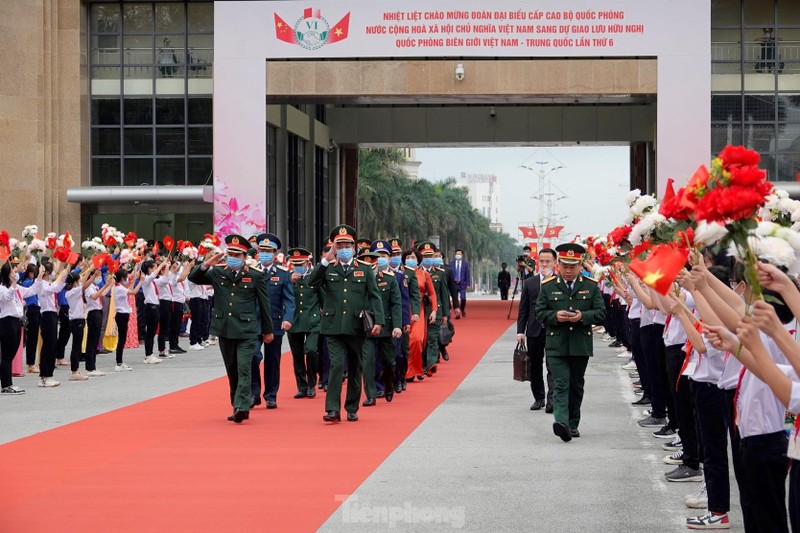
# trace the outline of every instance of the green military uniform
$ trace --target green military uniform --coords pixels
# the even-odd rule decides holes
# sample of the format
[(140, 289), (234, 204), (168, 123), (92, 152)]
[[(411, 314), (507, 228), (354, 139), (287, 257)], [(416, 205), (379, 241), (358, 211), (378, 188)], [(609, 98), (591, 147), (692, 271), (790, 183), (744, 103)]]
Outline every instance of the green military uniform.
[[(320, 287), (324, 300), (320, 332), (327, 337), (330, 357), (330, 371), (325, 407), (328, 413), (334, 412), (338, 415), (341, 404), (341, 390), (345, 356), (348, 362), (348, 382), (345, 408), (349, 414), (355, 415), (358, 410), (361, 392), (361, 357), (365, 335), (361, 314), (363, 310), (373, 311), (376, 325), (384, 325), (383, 308), (372, 268), (359, 263), (353, 258), (346, 267), (343, 261), (328, 262), (324, 259), (313, 269), (309, 277), (309, 287)], [(355, 231), (351, 226), (339, 225), (332, 231), (331, 238), (335, 246), (338, 241), (354, 243)]]
[[(210, 328), (210, 333), (219, 337), (219, 343), (229, 382), (231, 403), (236, 411), (248, 412), (251, 404), (251, 363), (252, 355), (260, 341), (259, 335), (272, 334), (271, 312), (265, 284), (262, 274), (258, 270), (242, 266), (236, 270), (227, 265), (208, 268), (201, 264), (195, 267), (187, 278), (197, 285), (211, 285), (214, 290), (214, 308)], [(245, 253), (249, 247), (247, 240), (239, 236), (233, 235), (226, 238), (228, 249)]]
[[(374, 405), (374, 401), (377, 396), (377, 388), (375, 383), (376, 363), (376, 348), (381, 358), (382, 370), (380, 379), (384, 386), (385, 397), (390, 402), (393, 396), (395, 359), (395, 345), (392, 333), (394, 328), (402, 329), (402, 302), (400, 289), (394, 274), (388, 267), (383, 270), (376, 269), (376, 282), (383, 306), (385, 322), (380, 334), (373, 339), (367, 339), (364, 345), (362, 361), (363, 366), (365, 394), (367, 398), (365, 406)], [(389, 244), (385, 241), (375, 241), (370, 248), (372, 253), (384, 252), (386, 256), (388, 265)]]
[[(427, 270), (430, 274), (437, 298), (436, 319), (433, 323), (427, 322), (428, 317), (423, 318), (427, 324), (426, 349), (423, 364), (423, 370), (427, 373), (435, 366), (438, 361), (439, 355), (439, 334), (441, 327), (443, 317), (449, 317), (450, 309), (450, 298), (445, 269), (434, 266)], [(423, 262), (434, 254), (436, 250), (436, 246), (429, 242), (422, 242), (418, 247), (423, 257)]]
[[(595, 280), (580, 275), (574, 280), (571, 290), (564, 277), (554, 276), (542, 281), (535, 309), (537, 319), (546, 325), (546, 336), (545, 349), (548, 363), (554, 382), (553, 404), (555, 421), (554, 432), (566, 441), (578, 435), (577, 429), (580, 421), (580, 409), (583, 397), (584, 377), (589, 358), (593, 353), (592, 326), (603, 321), (605, 310), (601, 293)], [(560, 263), (569, 254), (569, 260), (579, 261), (583, 248), (573, 242), (557, 247)], [(558, 311), (580, 311), (582, 316), (579, 322), (561, 322), (556, 319)]]
[(309, 285), (309, 277), (306, 272), (299, 272), (308, 268), (310, 252), (302, 248), (294, 248), (287, 251), (289, 261), (293, 264), (295, 277), (293, 284), (295, 299), (295, 311), (294, 322), (291, 329), (287, 332), (287, 336), (293, 356), (293, 365), (298, 393), (303, 393), (309, 397), (314, 397), (319, 363), (319, 355), (318, 351), (321, 316), (321, 294), (320, 289)]

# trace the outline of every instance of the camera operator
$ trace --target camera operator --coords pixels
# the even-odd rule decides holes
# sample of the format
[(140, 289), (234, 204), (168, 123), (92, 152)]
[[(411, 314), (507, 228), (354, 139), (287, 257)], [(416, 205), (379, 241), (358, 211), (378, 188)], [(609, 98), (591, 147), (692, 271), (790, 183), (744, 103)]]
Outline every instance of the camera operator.
[(530, 257), (531, 251), (531, 247), (526, 245), (523, 249), (523, 254), (517, 257), (517, 272), (520, 280), (524, 281), (535, 274), (536, 264), (535, 260)]

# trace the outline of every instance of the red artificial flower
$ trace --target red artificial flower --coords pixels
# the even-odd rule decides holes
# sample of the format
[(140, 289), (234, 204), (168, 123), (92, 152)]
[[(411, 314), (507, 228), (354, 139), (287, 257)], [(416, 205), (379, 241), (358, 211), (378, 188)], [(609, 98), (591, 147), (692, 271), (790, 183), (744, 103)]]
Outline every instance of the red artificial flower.
[(124, 242), (128, 247), (132, 249), (135, 245), (137, 241), (137, 237), (135, 233), (134, 232), (130, 232), (124, 237)]
[(747, 166), (750, 165), (757, 165), (760, 161), (760, 156), (757, 151), (750, 150), (742, 146), (736, 146), (728, 145), (719, 153), (719, 158), (722, 160), (725, 167), (729, 167), (733, 165)]
[(55, 249), (57, 244), (57, 241), (56, 237), (48, 237), (46, 241), (46, 245), (47, 249)]
[(758, 184), (766, 180), (766, 171), (752, 165), (745, 165), (747, 166), (734, 167), (730, 169), (730, 185), (740, 185), (746, 187), (750, 187)]
[(179, 253), (183, 253), (185, 247), (190, 244), (189, 242), (181, 240), (180, 239), (177, 243), (177, 249)]
[(705, 220), (711, 222), (737, 221), (754, 216), (757, 209), (764, 204), (766, 194), (757, 188), (734, 185), (726, 188), (716, 188), (711, 190), (698, 202), (695, 219), (699, 221)]
[(647, 251), (653, 247), (653, 245), (650, 241), (646, 240), (633, 248), (630, 255), (635, 258), (641, 254)]
[(607, 238), (608, 241), (617, 246), (627, 239), (632, 230), (633, 226), (628, 224), (627, 226), (620, 226), (611, 231), (608, 235)]
[(198, 255), (200, 256), (204, 256), (207, 252), (207, 250), (202, 244), (198, 246)]
[(690, 201), (686, 199), (686, 188), (681, 188), (676, 194), (662, 203), (658, 212), (667, 218), (671, 218), (680, 221), (688, 220), (693, 212), (693, 206), (696, 201), (694, 200)]
[(597, 261), (601, 266), (605, 266), (612, 262), (614, 258), (611, 254), (604, 250), (601, 253), (597, 254)]
[(58, 260), (62, 262), (66, 262), (69, 256), (70, 249), (64, 246), (59, 246), (54, 250), (53, 254), (53, 258)]
[(118, 243), (117, 242), (115, 238), (111, 233), (107, 234), (104, 240), (104, 244), (109, 247), (114, 246)]

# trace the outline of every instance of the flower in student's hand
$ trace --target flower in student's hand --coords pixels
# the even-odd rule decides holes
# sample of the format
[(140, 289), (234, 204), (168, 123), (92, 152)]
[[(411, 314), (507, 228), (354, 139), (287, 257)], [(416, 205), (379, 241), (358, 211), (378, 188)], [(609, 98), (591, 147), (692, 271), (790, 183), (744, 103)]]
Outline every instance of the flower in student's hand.
[(728, 231), (726, 227), (718, 222), (709, 222), (704, 220), (698, 223), (697, 227), (694, 231), (694, 239), (695, 243), (702, 244), (706, 246), (710, 246), (715, 244), (728, 234)]
[[(762, 186), (756, 187), (745, 187), (737, 185), (732, 185), (728, 187), (718, 187), (708, 190), (697, 203), (695, 219), (699, 221), (705, 220), (710, 221), (736, 221), (752, 218), (763, 203), (766, 195), (770, 192)], [(772, 185), (764, 181), (768, 185), (770, 189)]]
[(753, 150), (748, 149), (743, 146), (737, 146), (727, 145), (719, 154), (719, 159), (721, 159), (725, 166), (738, 165), (757, 165), (761, 160), (759, 153)]

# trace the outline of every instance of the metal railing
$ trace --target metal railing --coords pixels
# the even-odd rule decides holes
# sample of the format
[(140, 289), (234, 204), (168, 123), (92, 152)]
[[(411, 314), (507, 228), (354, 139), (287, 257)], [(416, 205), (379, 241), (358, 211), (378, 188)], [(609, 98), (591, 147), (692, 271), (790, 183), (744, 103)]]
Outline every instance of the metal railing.
[(727, 74), (740, 73), (742, 61), (745, 73), (771, 73), (775, 71), (786, 74), (800, 74), (800, 41), (779, 41), (778, 43), (768, 42), (743, 43), (735, 42), (711, 42), (712, 74)]
[(191, 78), (213, 78), (213, 48), (192, 47), (188, 49), (176, 48), (163, 49), (139, 48), (96, 48), (91, 51), (91, 66), (93, 70), (92, 77), (106, 79), (120, 78), (121, 68), (125, 68), (125, 78), (131, 78), (152, 77), (152, 69), (156, 68), (157, 76), (170, 78), (183, 77), (185, 72)]

